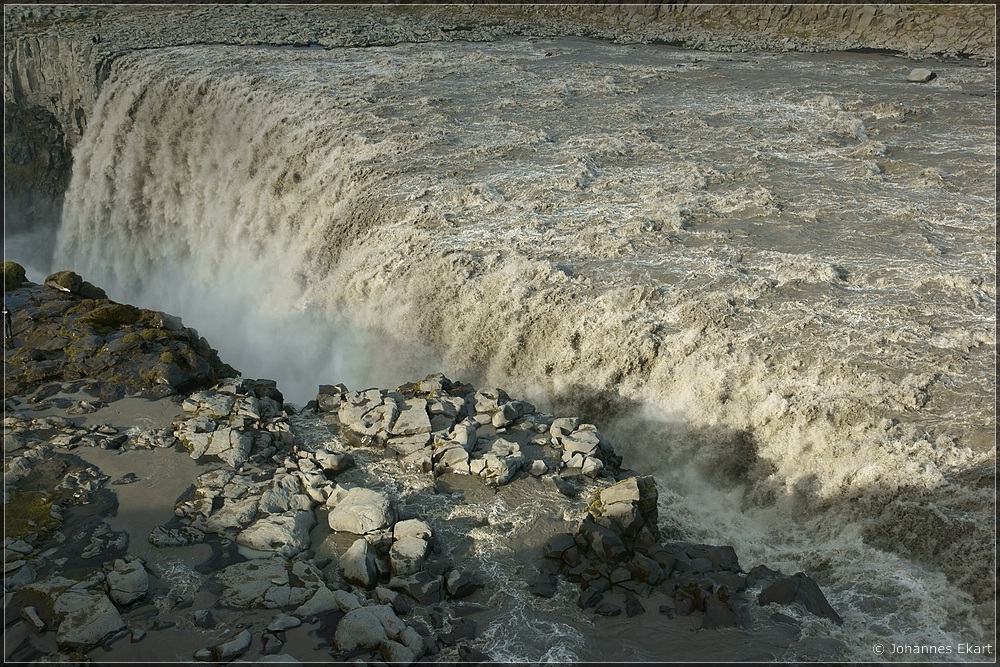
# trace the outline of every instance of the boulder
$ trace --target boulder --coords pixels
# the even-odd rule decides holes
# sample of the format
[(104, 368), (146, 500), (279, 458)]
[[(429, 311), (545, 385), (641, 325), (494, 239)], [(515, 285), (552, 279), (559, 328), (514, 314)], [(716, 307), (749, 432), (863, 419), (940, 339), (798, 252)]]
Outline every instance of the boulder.
[(499, 407), (492, 417), (492, 425), (496, 428), (505, 428), (511, 424), (522, 416), (517, 404), (511, 403), (505, 403)]
[(610, 617), (614, 616), (618, 616), (623, 612), (619, 605), (608, 602), (600, 602), (595, 608), (594, 612), (599, 615)]
[(26, 280), (26, 272), (23, 266), (15, 262), (3, 261), (4, 287), (4, 292), (12, 291), (20, 287)]
[(449, 441), (463, 448), (467, 451), (471, 451), (478, 439), (478, 424), (473, 418), (468, 418), (455, 424), (449, 436)]
[(392, 606), (397, 615), (405, 615), (411, 611), (411, 606), (399, 592), (383, 587), (376, 587), (374, 590), (374, 598), (381, 604), (387, 604)]
[(250, 632), (244, 629), (234, 635), (227, 641), (212, 647), (199, 650), (194, 654), (194, 658), (201, 661), (224, 662), (228, 662), (245, 653), (249, 648), (251, 644), (252, 636)]
[(339, 563), (344, 579), (348, 582), (366, 589), (372, 588), (378, 582), (377, 558), (367, 539), (359, 538), (340, 557)]
[(443, 596), (442, 585), (442, 577), (430, 573), (426, 571), (420, 571), (410, 575), (392, 577), (387, 585), (391, 589), (406, 593), (420, 604), (425, 605), (440, 602)]
[(261, 551), (274, 551), (288, 558), (308, 548), (310, 544), (310, 530), (315, 526), (315, 514), (310, 511), (291, 511), (278, 515), (270, 515), (260, 519), (240, 533), (236, 538), (237, 542)]
[(627, 617), (632, 617), (643, 614), (645, 613), (645, 609), (638, 598), (634, 595), (630, 594), (626, 594), (625, 601), (625, 609)]
[(58, 621), (56, 640), (60, 646), (68, 648), (91, 646), (100, 642), (108, 635), (126, 628), (125, 622), (112, 602), (105, 594), (71, 589), (58, 597), (54, 605), (54, 612)]
[(377, 389), (371, 389), (361, 392), (349, 392), (344, 395), (344, 399), (338, 410), (338, 417), (341, 423), (348, 427), (353, 424), (358, 423), (366, 413), (384, 403), (381, 392)]
[[(432, 433), (432, 428), (427, 410), (427, 399), (413, 398), (398, 402), (399, 412), (395, 421), (388, 432), (392, 436), (412, 436)], [(428, 437), (424, 442), (430, 441)]]
[(336, 452), (332, 452), (322, 449), (317, 449), (315, 456), (316, 463), (326, 472), (339, 473), (354, 467), (356, 464), (354, 457), (349, 454)]
[[(282, 631), (291, 627), (296, 627), (302, 623), (299, 619), (313, 618), (333, 610), (340, 610), (347, 611), (359, 607), (360, 603), (355, 595), (342, 591), (332, 591), (325, 586), (321, 586), (312, 596), (309, 600), (298, 607), (293, 612), (293, 616), (288, 618), (295, 624), (285, 627), (272, 627), (275, 623), (269, 624), (268, 629), (272, 631)], [(347, 595), (354, 598), (354, 604), (346, 610), (342, 609), (341, 595)]]
[(113, 562), (113, 569), (106, 574), (106, 582), (111, 600), (119, 605), (126, 605), (142, 598), (147, 594), (149, 584), (148, 575), (141, 560), (134, 560), (128, 562), (120, 559)]
[(446, 576), (445, 581), (446, 591), (450, 599), (459, 599), (469, 596), (481, 587), (481, 583), (469, 575), (461, 571), (452, 569)]
[(654, 586), (661, 582), (665, 577), (663, 570), (659, 564), (653, 559), (638, 553), (632, 557), (628, 564), (628, 568), (633, 579), (640, 582), (647, 583)]
[(379, 617), (366, 608), (359, 608), (346, 613), (338, 624), (334, 634), (333, 642), (337, 650), (346, 653), (361, 650), (374, 650), (384, 641), (389, 638)]
[(560, 437), (559, 442), (563, 449), (563, 459), (567, 461), (572, 454), (580, 453), (586, 456), (591, 456), (597, 453), (600, 442), (596, 431), (587, 431), (577, 430), (570, 434)]
[(398, 540), (408, 537), (416, 537), (429, 541), (433, 535), (432, 529), (428, 523), (419, 519), (408, 519), (397, 522), (393, 527), (393, 539)]
[(915, 68), (908, 74), (907, 79), (908, 82), (923, 83), (928, 82), (936, 78), (936, 74), (932, 70), (925, 68)]
[(603, 591), (595, 587), (583, 589), (580, 594), (577, 600), (577, 604), (580, 608), (585, 609), (596, 606), (603, 598)]
[(347, 532), (362, 535), (386, 528), (391, 527), (395, 520), (395, 510), (386, 494), (365, 488), (358, 487), (349, 489), (346, 494), (329, 513), (328, 518), (329, 525), (332, 530), (340, 532)]
[[(302, 621), (295, 616), (283, 613), (279, 613), (266, 627), (267, 631), (272, 632), (281, 632), (301, 626)], [(324, 591), (330, 592), (324, 586), (313, 596), (314, 598)]]
[(408, 626), (399, 618), (390, 604), (378, 604), (376, 605), (370, 605), (364, 608), (378, 618), (382, 624), (387, 636), (391, 639), (398, 638)]
[(790, 577), (784, 577), (764, 588), (758, 596), (758, 602), (763, 606), (770, 604), (801, 604), (806, 610), (815, 615), (827, 618), (839, 625), (843, 623), (842, 619), (829, 603), (816, 582), (803, 573), (799, 572)]
[(302, 491), (301, 481), (298, 475), (287, 473), (276, 473), (272, 479), (272, 486), (262, 494), (259, 505), (261, 511), (267, 513), (280, 513), (288, 511), (292, 506), (292, 497)]
[(467, 450), (463, 446), (456, 444), (447, 443), (439, 449), (433, 454), (434, 471), (438, 474), (445, 474), (451, 472), (462, 474), (470, 474), (470, 456)]
[(84, 281), (81, 276), (72, 271), (64, 270), (52, 274), (47, 277), (44, 282), (45, 285), (62, 291), (73, 293), (78, 293)]
[(383, 441), (397, 419), (398, 413), (397, 405), (390, 399), (372, 408), (354, 422), (346, 424), (347, 428), (360, 435), (373, 436)]
[(527, 580), (528, 591), (534, 595), (547, 598), (553, 597), (556, 593), (558, 581), (557, 577), (550, 575), (537, 575)]
[(237, 609), (248, 608), (272, 609), (300, 605), (313, 596), (323, 584), (323, 574), (307, 561), (293, 560), (289, 566), (285, 558), (247, 560), (227, 566), (213, 576), (214, 581), (221, 586), (219, 605)]
[(553, 438), (560, 438), (571, 433), (578, 428), (580, 422), (580, 418), (570, 417), (564, 417), (553, 420), (549, 429), (550, 436)]
[(492, 416), (493, 413), (497, 411), (502, 404), (509, 402), (509, 397), (502, 389), (494, 388), (489, 389), (482, 389), (476, 392), (474, 399), (475, 409), (477, 413), (487, 413)]
[(525, 460), (518, 443), (496, 438), (485, 450), (481, 457), (470, 460), (470, 472), (484, 478), (488, 484), (497, 486), (507, 484), (521, 468)]
[(408, 665), (414, 663), (420, 655), (412, 648), (398, 642), (387, 639), (380, 643), (378, 653), (384, 662), (390, 664), (399, 664)]
[(338, 412), (346, 394), (350, 393), (344, 384), (338, 384), (336, 385), (320, 385), (318, 391), (316, 402), (317, 408), (322, 412)]
[(21, 609), (21, 618), (29, 623), (29, 624), (35, 631), (40, 633), (45, 631), (47, 627), (46, 623), (41, 619), (37, 612), (37, 609), (33, 606), (27, 606)]
[(740, 619), (731, 606), (727, 601), (722, 600), (717, 596), (708, 596), (705, 602), (705, 615), (700, 630), (728, 627), (735, 627), (741, 625)]
[(253, 441), (251, 435), (237, 428), (227, 427), (221, 427), (212, 433), (205, 455), (217, 456), (236, 470), (249, 459), (252, 449)]
[(392, 545), (389, 551), (390, 567), (392, 576), (413, 574), (419, 570), (429, 550), (429, 545), (426, 539), (411, 535), (396, 540)]
[(548, 558), (560, 559), (567, 550), (577, 546), (574, 536), (569, 533), (560, 533), (551, 537), (543, 546), (543, 555)]
[(194, 624), (198, 627), (207, 629), (211, 629), (215, 627), (217, 623), (217, 621), (211, 609), (199, 609), (194, 612)]
[(580, 532), (588, 547), (589, 552), (601, 561), (611, 563), (623, 562), (630, 560), (631, 554), (618, 533), (604, 526), (596, 524), (588, 517), (581, 523)]

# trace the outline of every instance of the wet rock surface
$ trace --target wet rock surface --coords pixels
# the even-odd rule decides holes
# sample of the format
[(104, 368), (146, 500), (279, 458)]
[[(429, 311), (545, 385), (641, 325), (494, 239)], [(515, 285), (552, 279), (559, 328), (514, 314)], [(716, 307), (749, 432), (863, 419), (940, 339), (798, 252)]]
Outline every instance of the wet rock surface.
[[(96, 378), (78, 378), (66, 361), (43, 383), (23, 382), (24, 360), (59, 347), (51, 344), (67, 328), (114, 342), (122, 330), (83, 331), (77, 321), (105, 305), (93, 300), (57, 327), (52, 320), (79, 305), (57, 288), (27, 284), (6, 295), (19, 312), (17, 346), (5, 354), (8, 393), (4, 425), (5, 480), (5, 620), (12, 637), (4, 657), (10, 661), (100, 660), (102, 655), (147, 657), (167, 640), (178, 659), (214, 662), (344, 660), (404, 663), (492, 658), (485, 630), (495, 595), (511, 591), (565, 605), (600, 622), (647, 617), (658, 603), (662, 624), (692, 616), (701, 630), (760, 629), (762, 615), (791, 619), (809, 617), (842, 623), (816, 582), (803, 572), (788, 575), (761, 565), (745, 572), (733, 547), (660, 540), (657, 482), (626, 468), (607, 438), (583, 417), (548, 415), (496, 388), (478, 389), (437, 374), (391, 389), (351, 390), (342, 385), (321, 385), (316, 400), (304, 407), (286, 404), (274, 382), (237, 377), (188, 390), (152, 391), (150, 404), (171, 403), (177, 416), (167, 425), (124, 428), (100, 421), (115, 400), (89, 398), (90, 410), (80, 410), (80, 394), (105, 396), (108, 379), (147, 362), (139, 347), (111, 356)], [(120, 490), (149, 481), (142, 470), (113, 477), (86, 460), (90, 452), (151, 457), (156, 452), (195, 462), (199, 472), (181, 496), (148, 501), (163, 505), (163, 519), (144, 535), (114, 529), (113, 523), (137, 508), (118, 503)], [(477, 514), (486, 499), (515, 499), (520, 494), (536, 505), (562, 509), (563, 519), (518, 526), (516, 514)], [(489, 573), (490, 549), (513, 538), (523, 547), (521, 578), (498, 579)], [(170, 341), (195, 334), (174, 325)], [(146, 393), (148, 385), (116, 384)], [(546, 527), (557, 524), (571, 529), (555, 533)]]

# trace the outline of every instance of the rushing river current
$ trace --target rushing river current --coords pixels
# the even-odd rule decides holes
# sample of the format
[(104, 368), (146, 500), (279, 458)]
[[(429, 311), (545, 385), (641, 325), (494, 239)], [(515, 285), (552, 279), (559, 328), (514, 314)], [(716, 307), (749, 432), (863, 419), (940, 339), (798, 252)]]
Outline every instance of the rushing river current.
[[(798, 640), (773, 659), (876, 660), (994, 660), (960, 650), (995, 638), (995, 69), (933, 63), (937, 77), (924, 85), (906, 82), (913, 62), (883, 55), (721, 54), (563, 38), (320, 50), (211, 46), (145, 50), (117, 59), (76, 152), (54, 262), (105, 288), (112, 298), (181, 315), (247, 376), (275, 378), (289, 400), (304, 404), (322, 383), (388, 387), (438, 370), (457, 380), (501, 387), (546, 409), (585, 415), (607, 433), (628, 467), (658, 476), (663, 533), (677, 539), (734, 545), (746, 570), (757, 564), (813, 575), (845, 621), (842, 627), (807, 618)], [(561, 639), (558, 652), (504, 651), (497, 626), (496, 659), (600, 659), (600, 649), (583, 650), (602, 630), (580, 625)], [(627, 648), (635, 659), (697, 658), (683, 644), (707, 639), (662, 634), (652, 626), (645, 642)], [(874, 644), (948, 647), (948, 653), (872, 655)], [(715, 650), (740, 660), (742, 641), (722, 633)], [(539, 614), (518, 623), (556, 636)]]

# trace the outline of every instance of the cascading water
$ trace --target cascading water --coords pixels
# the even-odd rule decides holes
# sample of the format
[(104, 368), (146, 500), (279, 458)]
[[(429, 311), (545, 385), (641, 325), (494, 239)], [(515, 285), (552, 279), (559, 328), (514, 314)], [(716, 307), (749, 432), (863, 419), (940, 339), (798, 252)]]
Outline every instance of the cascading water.
[(499, 385), (538, 404), (580, 410), (608, 432), (629, 466), (659, 475), (664, 529), (686, 538), (735, 545), (745, 567), (759, 562), (816, 576), (846, 621), (842, 629), (821, 631), (842, 639), (840, 659), (867, 660), (872, 642), (935, 643), (985, 642), (995, 624), (994, 556), (995, 384), (995, 159), (988, 72), (953, 65), (925, 87), (905, 83), (906, 64), (887, 57), (771, 54), (739, 57), (561, 39), (333, 50), (186, 47), (135, 52), (117, 60), (77, 151), (56, 254), (59, 268), (72, 267), (116, 299), (179, 314), (247, 376), (275, 378), (289, 399), (304, 403), (321, 383), (345, 382), (353, 388), (392, 385), (441, 369), (458, 380)]

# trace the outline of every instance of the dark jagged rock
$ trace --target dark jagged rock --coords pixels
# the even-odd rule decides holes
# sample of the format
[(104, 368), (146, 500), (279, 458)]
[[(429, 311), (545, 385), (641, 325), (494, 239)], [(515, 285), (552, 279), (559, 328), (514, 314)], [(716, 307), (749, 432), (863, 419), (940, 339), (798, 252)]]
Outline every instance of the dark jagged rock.
[(705, 615), (700, 629), (714, 629), (726, 627), (735, 627), (741, 625), (739, 617), (728, 602), (723, 600), (716, 596), (711, 596), (706, 599)]
[(550, 575), (538, 575), (528, 580), (528, 591), (534, 595), (541, 597), (550, 598), (554, 596), (557, 589), (558, 580), (557, 577)]
[(611, 617), (621, 615), (622, 609), (619, 605), (609, 602), (602, 602), (596, 606), (594, 613), (602, 616)]
[(633, 617), (645, 613), (645, 608), (637, 597), (630, 594), (626, 594), (625, 603), (625, 610), (628, 617)]
[(809, 612), (815, 615), (827, 618), (839, 625), (843, 623), (842, 619), (829, 603), (819, 587), (813, 579), (803, 573), (799, 572), (789, 577), (785, 576), (764, 589), (758, 596), (758, 602), (763, 606), (770, 604), (800, 604)]
[(587, 588), (582, 591), (577, 601), (578, 606), (584, 609), (596, 606), (603, 598), (603, 591), (596, 588)]

